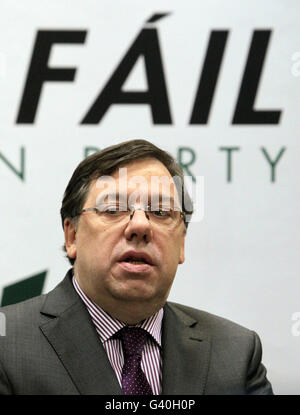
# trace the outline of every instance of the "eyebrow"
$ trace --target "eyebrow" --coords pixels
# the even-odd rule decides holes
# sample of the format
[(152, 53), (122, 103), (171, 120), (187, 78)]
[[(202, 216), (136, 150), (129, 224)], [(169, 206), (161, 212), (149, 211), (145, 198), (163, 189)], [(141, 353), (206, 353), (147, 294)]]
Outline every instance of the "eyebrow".
[[(110, 193), (106, 193), (105, 198), (106, 199), (112, 197), (113, 197), (118, 201), (126, 196), (127, 196), (127, 200), (130, 196), (131, 195), (127, 193), (123, 194), (118, 192), (115, 193), (114, 192)], [(148, 199), (157, 198), (161, 201), (164, 197), (169, 199), (173, 204), (174, 202), (174, 197), (169, 195), (165, 195), (160, 193), (159, 194), (155, 193), (157, 194), (152, 194), (148, 195)]]
[[(104, 200), (101, 202), (105, 203), (109, 201), (109, 198), (114, 198), (110, 201), (114, 201), (120, 204), (120, 200), (126, 203), (126, 205), (128, 204), (128, 200), (130, 196), (128, 193), (111, 192), (106, 194)], [(169, 203), (169, 206), (171, 206), (177, 210), (177, 209), (181, 211), (182, 211), (182, 206), (179, 200), (177, 201), (178, 203), (176, 204), (174, 197), (169, 195), (165, 195), (167, 196), (165, 197)], [(155, 193), (156, 194), (148, 195), (148, 205), (151, 205), (153, 198), (157, 197), (156, 202), (157, 200), (159, 204), (164, 202), (164, 195), (160, 193), (159, 194)], [(124, 200), (126, 194), (127, 196), (126, 200)], [(97, 199), (96, 200), (96, 204), (98, 204)], [(149, 199), (150, 196), (150, 201)]]

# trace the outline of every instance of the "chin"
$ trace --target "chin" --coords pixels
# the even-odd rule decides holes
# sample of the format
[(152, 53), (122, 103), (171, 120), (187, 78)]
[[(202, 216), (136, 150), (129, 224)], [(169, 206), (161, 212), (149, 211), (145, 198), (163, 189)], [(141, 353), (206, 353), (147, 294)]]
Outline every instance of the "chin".
[(140, 286), (131, 287), (125, 286), (121, 286), (123, 287), (114, 287), (114, 289), (110, 290), (112, 295), (115, 299), (126, 301), (134, 301), (138, 302), (143, 301), (150, 301), (157, 297), (157, 292), (152, 288), (154, 287)]

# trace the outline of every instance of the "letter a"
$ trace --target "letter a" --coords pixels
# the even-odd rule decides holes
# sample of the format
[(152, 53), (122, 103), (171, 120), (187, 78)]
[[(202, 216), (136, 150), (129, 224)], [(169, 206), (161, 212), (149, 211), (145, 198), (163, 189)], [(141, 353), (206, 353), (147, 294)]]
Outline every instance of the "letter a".
[[(152, 119), (154, 124), (172, 124), (163, 67), (160, 50), (158, 34), (156, 28), (143, 28), (136, 38), (99, 95), (81, 122), (81, 124), (96, 124), (100, 122), (107, 111), (112, 104), (147, 104), (151, 106)], [(122, 86), (141, 55), (144, 59), (148, 89), (145, 91), (122, 91)]]

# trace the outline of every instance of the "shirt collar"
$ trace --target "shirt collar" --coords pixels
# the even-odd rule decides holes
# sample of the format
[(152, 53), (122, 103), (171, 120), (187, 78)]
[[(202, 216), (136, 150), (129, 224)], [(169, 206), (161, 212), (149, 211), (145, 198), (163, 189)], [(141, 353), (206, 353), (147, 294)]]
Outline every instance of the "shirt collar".
[[(75, 277), (75, 275), (73, 275), (72, 281), (75, 289), (81, 298), (85, 305), (91, 317), (97, 331), (102, 342), (103, 343), (108, 340), (122, 328), (127, 325), (126, 324), (117, 319), (112, 317), (104, 310), (86, 296), (80, 287), (78, 282)], [(160, 310), (140, 323), (134, 326), (136, 327), (140, 327), (147, 331), (161, 347), (161, 333), (163, 314), (163, 307)]]

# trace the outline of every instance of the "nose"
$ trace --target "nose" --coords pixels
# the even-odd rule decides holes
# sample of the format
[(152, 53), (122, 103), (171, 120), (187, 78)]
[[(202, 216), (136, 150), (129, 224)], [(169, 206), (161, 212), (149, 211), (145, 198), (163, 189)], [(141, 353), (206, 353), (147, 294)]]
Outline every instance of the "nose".
[(130, 241), (135, 239), (138, 243), (142, 241), (149, 242), (152, 237), (152, 230), (148, 214), (146, 211), (140, 209), (133, 211), (130, 215), (130, 219), (125, 230), (125, 237)]

